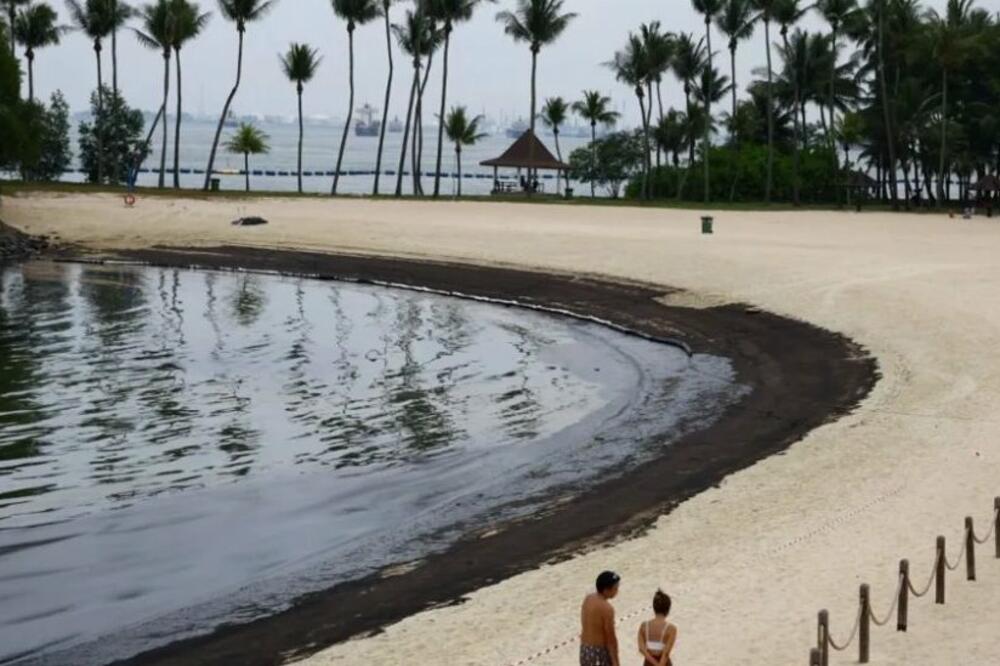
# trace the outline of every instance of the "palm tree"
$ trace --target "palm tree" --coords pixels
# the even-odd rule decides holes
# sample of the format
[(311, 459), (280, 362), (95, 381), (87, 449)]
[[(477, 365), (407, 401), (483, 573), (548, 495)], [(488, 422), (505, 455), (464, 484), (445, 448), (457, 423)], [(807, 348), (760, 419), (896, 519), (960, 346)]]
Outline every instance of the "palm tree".
[(165, 185), (166, 157), (168, 142), (168, 131), (166, 119), (166, 110), (169, 96), (170, 68), (170, 61), (172, 46), (174, 42), (175, 20), (171, 0), (157, 0), (156, 4), (143, 6), (139, 12), (144, 30), (133, 29), (140, 43), (148, 48), (161, 51), (164, 62), (163, 104), (164, 113), (163, 136), (158, 187), (162, 189)]
[[(607, 127), (612, 127), (620, 117), (619, 113), (610, 109), (611, 99), (597, 91), (583, 91), (583, 99), (573, 103), (572, 110), (590, 124), (592, 137), (591, 145), (593, 162), (596, 163), (597, 136), (596, 129), (599, 123)], [(591, 190), (592, 198), (596, 196), (595, 182), (591, 181)]]
[[(450, 37), (455, 24), (471, 19), (475, 8), (482, 0), (429, 0), (429, 14), (432, 19), (442, 24), (444, 42), (442, 84), (439, 120), (439, 126), (434, 191), (434, 197), (439, 196), (442, 161), (445, 115), (448, 79)], [(486, 0), (492, 3), (496, 0)]]
[(774, 17), (774, 11), (779, 0), (752, 0), (753, 7), (758, 13), (755, 19), (763, 22), (765, 27), (765, 44), (767, 60), (767, 100), (768, 150), (767, 170), (765, 194), (765, 203), (770, 204), (773, 186), (774, 140), (774, 110), (773, 71), (770, 35), (770, 24)]
[(643, 127), (644, 145), (643, 172), (643, 186), (642, 195), (644, 199), (649, 199), (650, 143), (649, 116), (646, 109), (645, 100), (647, 86), (651, 79), (648, 67), (648, 60), (644, 42), (640, 36), (630, 32), (626, 47), (616, 53), (614, 59), (605, 64), (614, 71), (617, 80), (632, 87), (638, 100)]
[(269, 136), (251, 124), (241, 123), (237, 131), (226, 144), (227, 151), (236, 154), (242, 154), (244, 158), (245, 190), (250, 192), (249, 154), (266, 154), (271, 149), (267, 143)]
[(777, 0), (774, 7), (774, 18), (781, 26), (780, 32), (786, 57), (794, 64), (789, 70), (793, 92), (793, 127), (794, 131), (793, 150), (793, 204), (797, 206), (800, 202), (799, 168), (800, 154), (800, 118), (799, 113), (801, 94), (800, 96), (799, 68), (788, 40), (788, 32), (790, 27), (798, 22), (807, 11), (800, 5), (801, 0)]
[(388, 73), (384, 100), (382, 121), (380, 127), (380, 135), (378, 147), (373, 191), (373, 195), (379, 195), (379, 186), (382, 167), (382, 160), (385, 136), (388, 123), (394, 68), (390, 11), (393, 0), (382, 0), (381, 13), (384, 18), (388, 61)]
[[(722, 0), (691, 0), (695, 10), (702, 14), (704, 18), (706, 37), (707, 65), (707, 71), (711, 73), (713, 64), (713, 55), (711, 41), (711, 32), (712, 22), (722, 9)], [(709, 91), (704, 90), (706, 120), (704, 124), (703, 149), (704, 183), (704, 192), (705, 204), (710, 201), (710, 170), (709, 149), (711, 126), (711, 106), (712, 96)]]
[(175, 188), (180, 188), (180, 176), (179, 155), (181, 129), (183, 110), (182, 89), (181, 51), (185, 44), (199, 35), (210, 20), (211, 13), (199, 13), (199, 6), (187, 0), (172, 0), (172, 7), (175, 23), (172, 47), (174, 51), (175, 58), (177, 85), (177, 95), (174, 142), (173, 183)]
[(414, 194), (423, 195), (422, 180), (422, 164), (424, 140), (423, 105), (424, 93), (429, 80), (433, 65), (434, 57), (443, 40), (443, 32), (435, 19), (428, 15), (429, 37), (426, 50), (427, 58), (422, 79), (418, 84), (414, 110), (414, 128), (412, 150), (412, 166)]
[(66, 27), (57, 25), (58, 14), (48, 5), (43, 3), (36, 5), (32, 5), (19, 13), (13, 26), (12, 32), (17, 42), (25, 48), (25, 54), (28, 64), (29, 101), (34, 101), (33, 63), (36, 49), (59, 44), (61, 35), (66, 31)]
[(219, 0), (219, 7), (222, 14), (225, 18), (235, 23), (238, 36), (238, 52), (236, 81), (226, 101), (221, 114), (211, 149), (205, 177), (204, 189), (208, 190), (213, 173), (215, 158), (223, 127), (228, 115), (230, 107), (240, 85), (242, 69), (244, 36), (247, 24), (262, 18), (274, 5), (277, 0)]
[(497, 14), (496, 19), (503, 24), (505, 33), (512, 37), (515, 42), (525, 42), (529, 45), (532, 56), (530, 123), (530, 132), (535, 135), (537, 111), (537, 58), (542, 47), (555, 42), (577, 15), (571, 12), (562, 13), (564, 0), (517, 0), (515, 11), (503, 11)]
[(298, 103), (299, 135), (298, 146), (298, 192), (303, 193), (302, 172), (303, 137), (304, 133), (302, 97), (305, 83), (309, 82), (314, 76), (321, 60), (317, 51), (305, 44), (292, 43), (287, 53), (280, 57), (283, 70), (290, 81), (296, 84)]
[[(85, 4), (81, 5), (79, 0), (67, 0), (68, 7), (76, 27), (92, 40), (97, 66), (97, 89), (98, 111), (100, 117), (103, 113), (103, 86), (101, 54), (103, 47), (103, 41), (114, 28), (114, 17), (106, 0), (85, 0)], [(95, 139), (97, 155), (97, 183), (103, 182), (104, 165), (103, 138), (101, 131), (95, 131)]]
[[(699, 81), (706, 66), (704, 39), (695, 40), (692, 34), (682, 33), (677, 38), (675, 56), (672, 63), (675, 75), (682, 83), (685, 96), (685, 112), (690, 121), (694, 118), (691, 97), (695, 84)], [(694, 162), (695, 137), (693, 135), (689, 144), (689, 162)]]
[[(561, 125), (565, 124), (569, 110), (569, 106), (562, 97), (548, 98), (542, 108), (541, 117), (544, 125), (550, 128), (553, 132), (558, 161), (562, 161), (559, 139), (559, 130)], [(566, 186), (569, 187), (568, 174), (564, 174), (566, 177)]]
[(833, 56), (828, 84), (829, 90), (827, 105), (829, 114), (828, 139), (830, 145), (834, 147), (834, 135), (831, 129), (836, 126), (836, 111), (835, 106), (836, 86), (835, 88), (838, 47), (837, 41), (841, 28), (852, 21), (857, 15), (858, 8), (856, 0), (817, 0), (816, 8), (830, 26), (831, 47)]
[(479, 132), (479, 125), (482, 121), (482, 115), (468, 120), (465, 106), (453, 107), (448, 114), (443, 128), (448, 137), (455, 145), (457, 172), (457, 196), (462, 197), (462, 174), (461, 159), (462, 147), (466, 145), (473, 145), (486, 135)]
[[(661, 32), (661, 25), (659, 21), (653, 21), (647, 24), (640, 24), (640, 34), (644, 47), (647, 72), (647, 94), (649, 101), (647, 111), (648, 123), (652, 124), (651, 120), (653, 113), (653, 85), (655, 89), (659, 120), (663, 118), (664, 110), (662, 99), (661, 86), (664, 74), (670, 71), (675, 54), (676, 42), (673, 34)], [(657, 146), (657, 166), (660, 166), (661, 152)]]
[(348, 113), (342, 136), (334, 178), (330, 194), (336, 195), (338, 188), (344, 153), (352, 122), (355, 93), (354, 78), (354, 33), (357, 26), (366, 24), (379, 16), (380, 8), (377, 0), (331, 0), (333, 10), (336, 15), (347, 22), (347, 29), (349, 45), (349, 90)]
[(752, 37), (754, 29), (751, 0), (725, 0), (721, 11), (716, 18), (716, 26), (728, 39), (728, 48), (731, 56), (732, 110), (731, 118), (737, 115), (737, 97), (738, 89), (736, 75), (736, 55), (738, 47), (740, 41), (746, 41)]
[(134, 9), (129, 5), (119, 0), (105, 0), (108, 6), (109, 18), (111, 24), (112, 82), (112, 86), (113, 90), (118, 91), (118, 72), (117, 49), (117, 34), (118, 30), (124, 27), (128, 20), (135, 15)]
[(10, 52), (12, 57), (16, 58), (16, 45), (17, 43), (13, 29), (16, 24), (18, 7), (30, 5), (31, 0), (0, 0), (0, 6), (6, 7), (8, 19), (8, 23), (10, 30)]
[(411, 57), (414, 73), (409, 99), (403, 139), (398, 169), (395, 196), (402, 196), (402, 185), (411, 125), (414, 115), (415, 102), (420, 85), (420, 76), (423, 55), (433, 52), (439, 32), (424, 12), (422, 4), (417, 4), (417, 11), (407, 11), (405, 23), (394, 24), (392, 28), (401, 49)]

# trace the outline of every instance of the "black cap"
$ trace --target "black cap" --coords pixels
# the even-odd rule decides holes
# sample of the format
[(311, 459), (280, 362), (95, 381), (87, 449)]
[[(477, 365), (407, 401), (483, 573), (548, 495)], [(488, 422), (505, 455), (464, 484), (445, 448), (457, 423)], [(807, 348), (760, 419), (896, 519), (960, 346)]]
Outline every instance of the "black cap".
[(596, 587), (598, 592), (603, 592), (614, 587), (620, 583), (620, 576), (614, 572), (610, 571), (604, 571), (596, 578)]

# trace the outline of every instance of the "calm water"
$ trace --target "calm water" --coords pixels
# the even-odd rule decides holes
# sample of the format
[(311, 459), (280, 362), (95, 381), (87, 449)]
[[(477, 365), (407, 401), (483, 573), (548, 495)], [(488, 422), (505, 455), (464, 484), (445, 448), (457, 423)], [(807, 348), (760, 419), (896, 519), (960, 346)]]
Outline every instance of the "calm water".
[(0, 663), (99, 664), (231, 621), (249, 620), (285, 607), (299, 595), (443, 548), (464, 532), (524, 513), (601, 473), (639, 463), (684, 431), (701, 425), (739, 393), (724, 359), (695, 356), (577, 321), (421, 293), (267, 276), (124, 267), (106, 268), (37, 262), (0, 271)]
[[(499, 131), (463, 149), (462, 168), (464, 174), (477, 174), (484, 177), (463, 179), (463, 194), (488, 194), (492, 188), (493, 169), (479, 166), (481, 161), (500, 156), (514, 141)], [(261, 122), (256, 125), (269, 135), (270, 154), (251, 156), (250, 169), (294, 172), (297, 167), (298, 127), (294, 125)], [(303, 159), (303, 171), (331, 171), (335, 169), (343, 126), (306, 126)], [(215, 123), (191, 120), (183, 123), (181, 135), (181, 168), (205, 170), (216, 127)], [(345, 151), (343, 170), (373, 171), (376, 163), (378, 137), (358, 137), (351, 133)], [(402, 142), (402, 133), (386, 133), (382, 170), (397, 171)], [(298, 185), (295, 177), (259, 177), (251, 177), (251, 187), (258, 190), (295, 191)], [(223, 132), (215, 167), (218, 171), (243, 169), (243, 156), (227, 153), (223, 146), (234, 130), (227, 127)], [(437, 127), (428, 125), (425, 130), (422, 172), (432, 173), (436, 165)], [(340, 186), (342, 193), (371, 194), (374, 176), (342, 176)], [(144, 168), (159, 170), (162, 136), (159, 127), (150, 144), (152, 153), (143, 164)], [(329, 193), (333, 176), (304, 178), (304, 189), (309, 192)], [(576, 148), (588, 145), (589, 138), (561, 136), (560, 143), (563, 159), (568, 161), (570, 153)], [(457, 173), (453, 144), (445, 140), (442, 162), (442, 173)], [(174, 125), (171, 119), (169, 130), (170, 142), (167, 153), (167, 185), (172, 185)], [(222, 189), (245, 189), (243, 176), (220, 176)], [(182, 186), (200, 188), (204, 183), (204, 175), (181, 175)], [(379, 191), (389, 195), (395, 191), (396, 177), (383, 175)], [(158, 174), (140, 174), (139, 185), (156, 186)], [(455, 190), (455, 178), (442, 178), (442, 192), (451, 195)], [(552, 135), (543, 133), (541, 137), (552, 153), (557, 153)], [(433, 177), (423, 177), (424, 193), (433, 192)], [(403, 177), (404, 194), (412, 193), (412, 177)], [(577, 194), (589, 196), (589, 185), (574, 184)], [(542, 179), (546, 191), (554, 192), (556, 185), (554, 180)], [(74, 126), (71, 145), (75, 151), (78, 145)], [(81, 180), (82, 175), (68, 174), (66, 180)], [(405, 171), (410, 171), (411, 159), (408, 149)], [(514, 177), (517, 171), (509, 170), (506, 175)]]

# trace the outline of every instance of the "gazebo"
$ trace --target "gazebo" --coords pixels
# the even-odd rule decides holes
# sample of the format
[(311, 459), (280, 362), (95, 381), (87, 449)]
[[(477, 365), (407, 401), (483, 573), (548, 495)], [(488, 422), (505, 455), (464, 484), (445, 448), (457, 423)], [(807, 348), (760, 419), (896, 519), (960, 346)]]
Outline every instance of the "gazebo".
[(537, 191), (537, 183), (532, 181), (531, 174), (538, 170), (556, 170), (558, 179), (561, 173), (569, 170), (569, 165), (557, 159), (529, 128), (499, 157), (481, 162), (481, 166), (494, 167), (494, 183), (493, 194), (509, 193), (515, 191), (514, 186), (507, 187), (499, 181), (499, 168), (512, 168), (528, 170), (529, 178), (521, 180), (521, 189), (529, 193)]
[(851, 198), (852, 192), (855, 196), (854, 203), (856, 210), (860, 211), (863, 203), (870, 195), (874, 195), (878, 189), (878, 182), (866, 174), (858, 170), (852, 170), (845, 173), (843, 185), (847, 193), (849, 207), (851, 204)]
[(993, 204), (996, 202), (997, 194), (1000, 190), (1000, 178), (991, 174), (981, 177), (971, 188), (971, 189), (977, 192), (976, 200), (978, 205), (985, 208), (989, 217), (992, 217), (993, 209)]

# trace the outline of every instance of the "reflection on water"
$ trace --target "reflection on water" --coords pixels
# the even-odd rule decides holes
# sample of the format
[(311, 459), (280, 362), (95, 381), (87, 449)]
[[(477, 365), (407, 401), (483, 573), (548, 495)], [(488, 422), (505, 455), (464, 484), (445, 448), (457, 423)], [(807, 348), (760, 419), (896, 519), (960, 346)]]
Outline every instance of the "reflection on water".
[(728, 363), (623, 336), (593, 325), (426, 294), (269, 276), (123, 267), (106, 268), (38, 262), (0, 269), (0, 663), (20, 655), (24, 663), (99, 664), (230, 621), (248, 620), (287, 606), (296, 596), (446, 547), (466, 529), (536, 509), (541, 499), (642, 460), (683, 431), (702, 423), (736, 395)]

